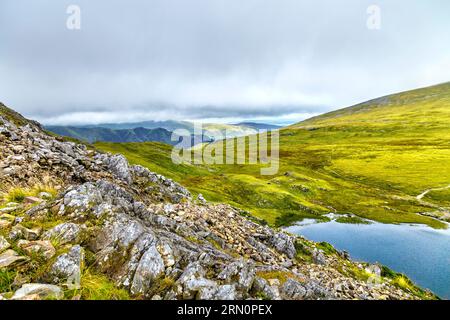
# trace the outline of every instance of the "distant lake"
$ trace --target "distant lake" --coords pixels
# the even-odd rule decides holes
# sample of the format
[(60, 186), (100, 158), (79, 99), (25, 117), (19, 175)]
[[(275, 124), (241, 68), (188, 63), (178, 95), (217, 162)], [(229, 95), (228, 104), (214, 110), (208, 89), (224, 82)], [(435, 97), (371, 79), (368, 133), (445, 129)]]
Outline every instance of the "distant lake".
[(348, 251), (352, 259), (374, 263), (378, 262), (387, 266), (395, 271), (403, 273), (423, 288), (428, 288), (443, 299), (450, 299), (450, 229), (444, 230), (437, 230), (421, 225), (397, 225), (376, 223), (368, 224), (344, 224), (333, 221), (322, 223), (317, 223), (313, 220), (306, 220), (294, 226), (287, 228), (289, 232), (303, 236), (308, 239), (318, 242), (324, 241), (332, 244), (336, 249)]

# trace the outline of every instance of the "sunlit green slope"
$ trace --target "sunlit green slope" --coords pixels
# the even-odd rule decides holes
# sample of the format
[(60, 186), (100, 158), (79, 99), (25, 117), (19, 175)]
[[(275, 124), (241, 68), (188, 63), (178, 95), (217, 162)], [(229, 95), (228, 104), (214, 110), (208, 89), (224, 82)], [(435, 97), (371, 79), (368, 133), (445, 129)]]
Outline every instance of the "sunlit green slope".
[(450, 185), (450, 83), (388, 96), (307, 120), (280, 131), (280, 170), (276, 176), (260, 176), (260, 165), (176, 165), (171, 162), (170, 153), (171, 147), (155, 143), (97, 144), (99, 148), (109, 151), (123, 153), (131, 162), (141, 164), (181, 182), (195, 193), (201, 193), (209, 200), (227, 202), (246, 210), (272, 224), (281, 225), (307, 217), (320, 217), (329, 212), (347, 213), (387, 223), (424, 223), (436, 227), (445, 227), (443, 223), (430, 216), (438, 217), (443, 220), (449, 219), (450, 189), (445, 188)]

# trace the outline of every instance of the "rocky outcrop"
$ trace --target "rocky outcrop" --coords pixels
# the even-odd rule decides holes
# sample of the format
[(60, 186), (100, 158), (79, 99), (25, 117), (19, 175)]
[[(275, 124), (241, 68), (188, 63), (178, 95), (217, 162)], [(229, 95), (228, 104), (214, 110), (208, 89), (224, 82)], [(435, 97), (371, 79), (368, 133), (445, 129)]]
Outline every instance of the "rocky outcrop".
[(58, 241), (59, 244), (75, 243), (79, 243), (82, 239), (83, 233), (86, 229), (85, 225), (79, 225), (74, 223), (68, 222), (70, 223), (64, 223), (60, 224), (49, 230), (43, 234), (42, 238), (48, 240), (52, 239)]
[[(52, 184), (58, 192), (57, 196), (41, 191), (35, 199), (20, 203), (4, 204), (0, 210), (0, 268), (14, 271), (18, 280), (14, 287), (16, 291), (1, 295), (14, 299), (31, 299), (64, 298), (63, 288), (83, 285), (83, 278), (88, 270), (108, 279), (115, 287), (126, 290), (132, 298), (161, 299), (368, 299), (381, 296), (391, 299), (414, 299), (414, 294), (397, 289), (384, 278), (378, 287), (354, 276), (349, 270), (364, 268), (337, 254), (328, 255), (318, 249), (315, 243), (257, 223), (242, 215), (240, 210), (224, 204), (210, 204), (201, 195), (194, 201), (186, 189), (173, 181), (140, 166), (130, 165), (123, 156), (100, 153), (85, 146), (49, 136), (35, 123), (20, 120), (21, 125), (0, 116), (0, 142), (3, 151), (0, 155), (0, 180), (5, 187), (19, 186), (28, 187), (44, 183)], [(308, 259), (303, 259), (297, 249), (302, 248), (302, 255), (309, 253)]]
[(80, 282), (81, 275), (81, 271), (83, 266), (84, 260), (84, 250), (81, 246), (77, 245), (71, 248), (67, 253), (60, 255), (52, 266), (49, 273), (49, 277), (54, 284), (62, 283), (65, 281), (69, 281), (70, 285), (74, 285), (73, 281), (74, 282)]

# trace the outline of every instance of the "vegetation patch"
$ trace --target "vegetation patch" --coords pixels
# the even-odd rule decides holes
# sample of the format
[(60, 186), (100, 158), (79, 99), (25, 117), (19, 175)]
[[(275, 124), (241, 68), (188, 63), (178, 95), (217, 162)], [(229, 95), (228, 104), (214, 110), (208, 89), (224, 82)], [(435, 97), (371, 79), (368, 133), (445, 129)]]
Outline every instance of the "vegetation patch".
[(339, 223), (354, 224), (371, 224), (371, 222), (367, 220), (354, 216), (340, 216), (342, 217), (338, 217), (335, 221)]

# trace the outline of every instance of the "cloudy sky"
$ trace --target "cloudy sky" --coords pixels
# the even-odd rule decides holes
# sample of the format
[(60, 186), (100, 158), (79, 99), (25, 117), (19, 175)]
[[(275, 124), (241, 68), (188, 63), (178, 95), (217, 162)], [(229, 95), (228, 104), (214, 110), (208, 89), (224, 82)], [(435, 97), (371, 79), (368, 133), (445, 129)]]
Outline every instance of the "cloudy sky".
[[(321, 113), (394, 92), (450, 81), (450, 2), (446, 0), (318, 0), (312, 1), (290, 0), (88, 0), (0, 0), (0, 101), (28, 116), (47, 124), (71, 124), (171, 119), (204, 119), (218, 121), (235, 121), (243, 119), (255, 119), (281, 123), (293, 122), (313, 114)], [(67, 6), (78, 5), (81, 10), (81, 30), (67, 29)], [(381, 30), (367, 28), (367, 8), (376, 4), (381, 10)]]

